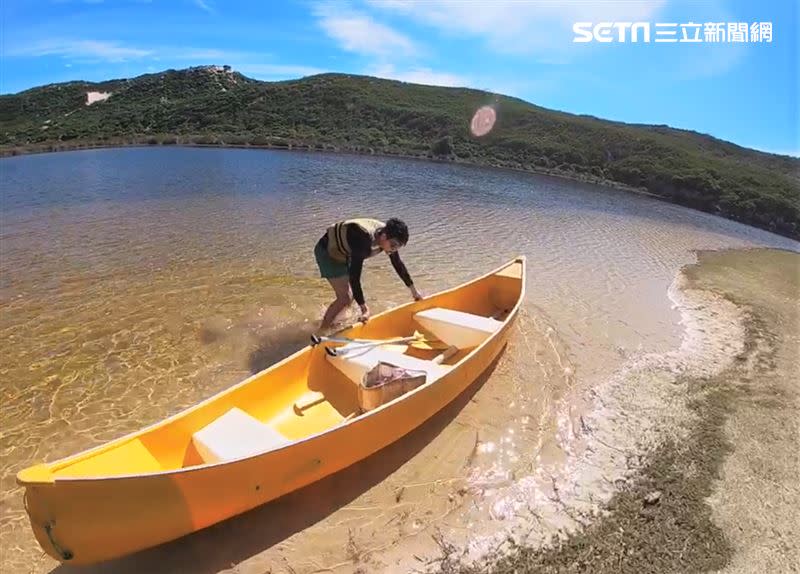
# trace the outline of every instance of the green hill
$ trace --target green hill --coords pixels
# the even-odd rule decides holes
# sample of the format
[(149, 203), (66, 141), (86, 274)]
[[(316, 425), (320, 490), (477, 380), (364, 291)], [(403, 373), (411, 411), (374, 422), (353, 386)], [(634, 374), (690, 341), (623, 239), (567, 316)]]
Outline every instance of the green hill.
[[(0, 152), (4, 155), (102, 145), (165, 144), (249, 145), (282, 148), (304, 148), (417, 156), (535, 171), (630, 187), (682, 205), (714, 213), (800, 239), (800, 159), (754, 151), (698, 133), (661, 126), (631, 125), (553, 111), (516, 99), (470, 89), (423, 86), (368, 77), (339, 74), (325, 74), (284, 82), (260, 82), (222, 67), (210, 66), (97, 83), (77, 82), (50, 85), (0, 97)], [(497, 124), (489, 134), (478, 139), (469, 132), (470, 119), (479, 106), (490, 104), (497, 110)], [(89, 91), (111, 93), (109, 98), (86, 106)]]

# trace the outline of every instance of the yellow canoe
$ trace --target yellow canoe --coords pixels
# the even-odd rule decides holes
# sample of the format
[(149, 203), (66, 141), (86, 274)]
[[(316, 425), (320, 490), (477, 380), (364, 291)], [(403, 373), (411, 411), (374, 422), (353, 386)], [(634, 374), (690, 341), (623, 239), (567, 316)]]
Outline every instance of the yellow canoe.
[[(277, 498), (360, 461), (415, 429), (468, 388), (501, 353), (518, 313), (525, 289), (525, 258), (521, 256), (482, 277), (419, 301), (391, 309), (336, 336), (370, 341), (412, 336), (415, 332), (447, 344), (449, 352), (414, 344), (325, 343), (311, 346), (195, 406), (143, 430), (58, 461), (35, 465), (17, 473), (17, 483), (25, 487), (25, 504), (35, 536), (45, 552), (62, 562), (85, 564), (114, 558), (184, 536)], [(375, 395), (387, 386), (365, 391), (361, 381), (380, 363), (401, 367), (416, 378), (400, 397)]]

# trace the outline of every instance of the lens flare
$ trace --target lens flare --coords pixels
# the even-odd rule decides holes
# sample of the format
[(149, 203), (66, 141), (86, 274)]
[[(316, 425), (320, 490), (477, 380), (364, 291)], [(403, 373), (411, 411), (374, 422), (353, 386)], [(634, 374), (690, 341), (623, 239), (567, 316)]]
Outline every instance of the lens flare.
[(472, 134), (479, 137), (488, 134), (492, 129), (496, 120), (496, 114), (494, 109), (489, 106), (483, 106), (476, 111), (471, 121), (471, 126), (470, 126)]

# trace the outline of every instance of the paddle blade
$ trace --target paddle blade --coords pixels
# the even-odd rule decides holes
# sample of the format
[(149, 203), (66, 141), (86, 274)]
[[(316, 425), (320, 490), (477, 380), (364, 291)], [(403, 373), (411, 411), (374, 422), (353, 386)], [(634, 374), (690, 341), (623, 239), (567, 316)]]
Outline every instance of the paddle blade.
[(415, 340), (409, 345), (412, 347), (419, 350), (446, 350), (449, 346), (445, 343), (433, 337), (428, 336), (416, 330), (414, 334)]

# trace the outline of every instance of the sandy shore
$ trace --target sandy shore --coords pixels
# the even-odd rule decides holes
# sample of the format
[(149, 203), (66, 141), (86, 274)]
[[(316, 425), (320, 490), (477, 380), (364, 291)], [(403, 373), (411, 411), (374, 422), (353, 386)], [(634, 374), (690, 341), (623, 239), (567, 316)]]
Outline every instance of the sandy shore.
[(724, 426), (725, 435), (733, 450), (726, 460), (709, 502), (714, 522), (720, 526), (733, 547), (733, 555), (723, 571), (727, 573), (762, 572), (800, 572), (800, 477), (800, 313), (798, 309), (800, 290), (800, 269), (797, 254), (758, 251), (741, 254), (702, 255), (700, 267), (690, 270), (689, 277), (697, 288), (716, 289), (748, 312), (748, 352), (740, 359), (743, 364), (724, 382), (730, 395), (730, 411)]
[(671, 353), (635, 358), (621, 374), (583, 399), (585, 407), (565, 414), (561, 443), (568, 461), (559, 467), (542, 468), (509, 490), (504, 502), (516, 513), (527, 511), (532, 519), (489, 540), (476, 540), (465, 550), (442, 540), (442, 556), (426, 565), (430, 572), (471, 572), (796, 572), (800, 566), (800, 490), (798, 440), (800, 381), (800, 312), (797, 305), (800, 292), (800, 254), (762, 249), (698, 253), (698, 263), (684, 268), (669, 294), (682, 313), (685, 335), (681, 348)]

